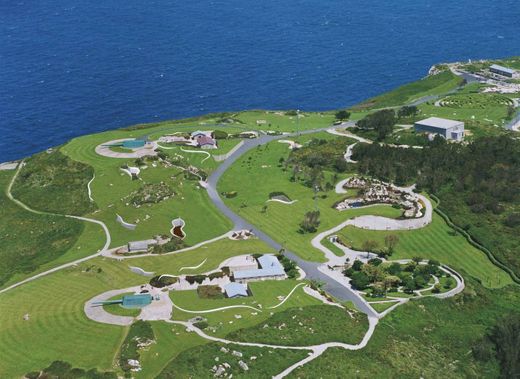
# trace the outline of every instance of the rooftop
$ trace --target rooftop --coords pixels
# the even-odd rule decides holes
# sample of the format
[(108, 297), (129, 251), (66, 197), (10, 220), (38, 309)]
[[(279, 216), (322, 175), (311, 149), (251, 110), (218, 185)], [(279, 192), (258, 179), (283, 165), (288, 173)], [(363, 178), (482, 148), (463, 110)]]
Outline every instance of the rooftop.
[(257, 263), (253, 256), (249, 255), (240, 255), (242, 256), (238, 256), (230, 258), (226, 263), (228, 267), (236, 267), (253, 265), (257, 265)]
[(230, 283), (224, 286), (224, 290), (225, 290), (227, 296), (231, 298), (233, 297), (240, 296), (248, 296), (247, 287), (244, 285), (239, 283), (233, 282)]
[(256, 269), (237, 271), (233, 274), (236, 279), (241, 279), (256, 278), (285, 275), (285, 272), (283, 267), (278, 260), (274, 255), (266, 254), (257, 259), (262, 267), (260, 269)]
[(515, 74), (516, 71), (512, 69), (498, 65), (494, 64), (490, 66), (490, 69), (493, 69), (509, 73), (511, 74)]
[(415, 123), (417, 124), (429, 126), (444, 129), (448, 129), (453, 127), (458, 126), (463, 122), (459, 121), (458, 121), (446, 119), (435, 117), (431, 117), (426, 119), (418, 121)]

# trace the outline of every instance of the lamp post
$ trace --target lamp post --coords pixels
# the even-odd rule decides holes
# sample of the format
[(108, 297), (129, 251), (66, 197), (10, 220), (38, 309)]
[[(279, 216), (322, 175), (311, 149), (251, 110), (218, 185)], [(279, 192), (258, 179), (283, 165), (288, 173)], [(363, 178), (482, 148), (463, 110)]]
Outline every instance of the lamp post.
[(300, 116), (299, 118), (300, 113), (300, 110), (298, 109), (296, 110), (297, 116), (296, 114), (297, 120), (297, 125), (296, 123), (297, 132), (297, 136), (301, 135), (300, 134), (299, 127), (299, 122)]

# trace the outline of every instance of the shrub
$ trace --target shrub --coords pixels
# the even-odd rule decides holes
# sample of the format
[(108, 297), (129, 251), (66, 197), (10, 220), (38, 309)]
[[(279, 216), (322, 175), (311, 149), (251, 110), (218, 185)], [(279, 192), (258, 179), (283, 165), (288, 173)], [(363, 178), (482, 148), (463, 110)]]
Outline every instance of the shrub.
[(318, 211), (310, 211), (305, 214), (304, 219), (300, 224), (300, 231), (303, 233), (312, 233), (316, 232), (318, 227), (320, 223), (319, 216), (320, 218), (320, 212)]
[(197, 293), (200, 298), (207, 299), (219, 299), (224, 298), (224, 296), (221, 289), (218, 285), (202, 285), (197, 288)]
[(162, 288), (176, 283), (179, 279), (177, 277), (163, 276), (161, 277), (160, 275), (152, 278), (149, 283), (154, 287), (158, 288)]
[(228, 134), (227, 132), (219, 130), (215, 130), (213, 133), (214, 138), (217, 139), (227, 139), (229, 135)]

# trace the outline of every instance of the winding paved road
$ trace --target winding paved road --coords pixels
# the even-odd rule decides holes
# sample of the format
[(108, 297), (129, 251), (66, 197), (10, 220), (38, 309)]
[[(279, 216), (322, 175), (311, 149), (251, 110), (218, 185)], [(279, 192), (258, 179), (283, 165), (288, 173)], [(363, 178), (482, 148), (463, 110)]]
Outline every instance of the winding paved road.
[[(224, 202), (217, 191), (218, 182), (227, 169), (244, 154), (257, 146), (265, 144), (278, 139), (297, 136), (296, 132), (289, 135), (271, 136), (263, 135), (256, 139), (252, 140), (248, 140), (236, 151), (230, 156), (209, 176), (207, 183), (207, 191), (210, 198), (219, 210), (234, 223), (236, 229), (244, 229), (251, 230), (260, 239), (265, 242), (275, 250), (280, 251), (283, 247), (282, 245), (231, 210)], [(333, 296), (342, 301), (352, 301), (359, 310), (371, 317), (377, 317), (378, 315), (370, 306), (367, 302), (358, 295), (351, 289), (347, 287), (342, 283), (323, 272), (318, 268), (324, 264), (304, 260), (289, 250), (285, 250), (285, 256), (297, 263), (306, 274), (306, 278), (326, 283), (324, 289)], [(317, 129), (302, 131), (301, 135), (317, 133), (317, 132), (330, 130), (330, 128)]]

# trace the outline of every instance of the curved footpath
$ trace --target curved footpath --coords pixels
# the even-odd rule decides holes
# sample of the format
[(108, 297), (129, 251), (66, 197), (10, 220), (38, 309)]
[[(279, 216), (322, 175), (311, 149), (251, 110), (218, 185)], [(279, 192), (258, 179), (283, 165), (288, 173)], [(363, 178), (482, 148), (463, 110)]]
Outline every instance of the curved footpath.
[(65, 268), (73, 266), (98, 256), (100, 255), (109, 248), (111, 241), (111, 235), (106, 225), (101, 221), (89, 218), (79, 216), (58, 214), (54, 213), (35, 210), (31, 208), (19, 200), (13, 197), (11, 191), (14, 183), (24, 164), (23, 160), (19, 165), (15, 174), (9, 184), (6, 193), (8, 198), (22, 208), (29, 212), (40, 215), (48, 215), (60, 217), (65, 217), (93, 223), (100, 225), (105, 233), (106, 239), (105, 243), (101, 250), (92, 255), (81, 258), (59, 266), (53, 268), (35, 275), (5, 288), (0, 290), (0, 294), (6, 292), (21, 285), (32, 281)]

